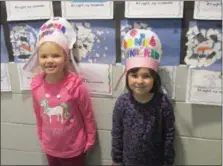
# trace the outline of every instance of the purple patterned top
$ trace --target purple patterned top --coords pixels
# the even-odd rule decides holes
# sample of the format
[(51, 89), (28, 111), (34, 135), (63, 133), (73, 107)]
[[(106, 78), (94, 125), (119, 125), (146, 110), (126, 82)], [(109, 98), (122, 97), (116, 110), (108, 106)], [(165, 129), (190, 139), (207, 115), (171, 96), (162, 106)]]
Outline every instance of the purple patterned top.
[(116, 102), (113, 114), (112, 137), (112, 160), (117, 163), (122, 163), (122, 165), (152, 166), (171, 165), (174, 163), (175, 152), (174, 149), (174, 144), (175, 128), (174, 126), (175, 118), (172, 105), (168, 98), (164, 94), (160, 93), (156, 94), (149, 102), (143, 104), (136, 101), (130, 93), (125, 93), (120, 96)]

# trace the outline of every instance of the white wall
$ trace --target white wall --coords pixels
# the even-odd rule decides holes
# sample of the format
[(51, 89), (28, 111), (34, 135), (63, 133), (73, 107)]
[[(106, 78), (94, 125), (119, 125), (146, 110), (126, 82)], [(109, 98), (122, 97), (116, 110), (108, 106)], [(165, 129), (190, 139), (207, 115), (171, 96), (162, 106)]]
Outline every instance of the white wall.
[[(187, 68), (182, 66), (177, 68), (176, 85), (175, 113), (177, 130), (176, 141), (176, 155), (177, 155), (175, 163), (177, 165), (221, 165), (222, 161), (221, 144), (222, 139), (221, 134), (221, 107), (215, 106), (199, 105), (185, 104), (185, 94), (186, 82)], [(1, 93), (1, 165), (46, 165), (47, 163), (44, 154), (40, 152), (39, 143), (36, 135), (35, 120), (33, 113), (31, 97), (29, 92), (21, 92), (19, 89), (19, 83), (16, 65), (12, 63), (8, 65), (12, 83), (12, 93)], [(88, 157), (88, 163), (96, 165), (110, 165), (112, 161), (110, 156), (111, 144), (111, 119), (113, 106), (116, 99), (122, 92), (121, 88), (113, 93), (113, 98), (102, 98), (92, 97), (98, 132), (98, 139), (97, 144)], [(122, 72), (121, 67), (113, 67), (113, 73), (114, 85)]]

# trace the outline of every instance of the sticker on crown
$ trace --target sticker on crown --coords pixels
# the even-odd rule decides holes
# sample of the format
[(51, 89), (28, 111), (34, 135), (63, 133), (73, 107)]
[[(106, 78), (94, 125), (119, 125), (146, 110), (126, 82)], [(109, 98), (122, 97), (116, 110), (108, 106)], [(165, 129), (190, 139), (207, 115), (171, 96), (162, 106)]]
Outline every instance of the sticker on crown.
[(149, 30), (137, 29), (133, 29), (129, 31), (125, 36), (122, 45), (123, 43), (125, 57), (126, 59), (131, 57), (140, 56), (148, 57), (152, 57), (152, 58), (160, 61), (162, 53), (161, 48), (161, 43), (159, 39), (155, 33)]

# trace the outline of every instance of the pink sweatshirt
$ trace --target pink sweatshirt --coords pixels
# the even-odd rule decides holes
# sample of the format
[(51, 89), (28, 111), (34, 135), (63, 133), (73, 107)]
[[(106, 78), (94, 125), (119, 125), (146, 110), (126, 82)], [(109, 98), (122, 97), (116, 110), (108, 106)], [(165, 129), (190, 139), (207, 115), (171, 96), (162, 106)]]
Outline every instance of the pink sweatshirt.
[(46, 153), (55, 157), (68, 158), (72, 157), (77, 156), (89, 150), (93, 146), (95, 142), (96, 132), (96, 127), (94, 119), (90, 97), (89, 93), (82, 80), (79, 76), (73, 73), (69, 73), (61, 82), (53, 84), (49, 84), (44, 81), (44, 74), (40, 74), (34, 77), (31, 83), (32, 94), (35, 116), (36, 114), (37, 126), (37, 130), (38, 136), (41, 142), (42, 150)]

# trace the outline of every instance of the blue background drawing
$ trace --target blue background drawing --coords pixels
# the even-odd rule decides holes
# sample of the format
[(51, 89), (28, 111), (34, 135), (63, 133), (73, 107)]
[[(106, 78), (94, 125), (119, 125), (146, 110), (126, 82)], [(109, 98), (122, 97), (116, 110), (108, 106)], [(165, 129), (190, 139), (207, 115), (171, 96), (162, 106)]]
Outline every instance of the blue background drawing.
[[(10, 40), (12, 44), (13, 54), (15, 58), (14, 57), (14, 62), (17, 63), (25, 62), (28, 58), (33, 52), (36, 44), (37, 35), (39, 31), (39, 29), (44, 22), (40, 21), (36, 21), (38, 22), (33, 22), (17, 23), (13, 23), (9, 24), (10, 30)], [(15, 38), (16, 35), (21, 37), (25, 37), (26, 35), (27, 41), (28, 42), (23, 42), (27, 45), (32, 48), (30, 51), (23, 51), (18, 43), (16, 44), (20, 39), (21, 38)], [(21, 26), (24, 32), (19, 31), (14, 29), (14, 32), (13, 29), (15, 27)], [(18, 57), (18, 53), (19, 54), (25, 55), (26, 57), (21, 59), (21, 58)], [(29, 28), (26, 27), (29, 26)], [(25, 31), (25, 36), (24, 34)], [(16, 55), (17, 53), (17, 56), (14, 55)]]
[[(197, 26), (199, 30), (203, 29), (207, 30), (212, 29), (216, 30), (216, 29), (222, 34), (222, 22), (220, 21), (213, 21), (207, 20), (209, 21), (203, 20), (199, 20), (201, 21), (190, 21), (189, 23), (189, 27), (193, 27), (195, 25)], [(211, 70), (216, 71), (222, 71), (222, 58), (221, 58), (211, 65), (207, 67), (200, 67), (196, 69), (199, 69)], [(221, 39), (222, 41), (222, 36), (221, 37), (220, 41)], [(222, 42), (221, 45), (222, 47)], [(222, 56), (222, 51), (221, 54)]]
[[(160, 64), (162, 66), (175, 66), (180, 64), (181, 43), (181, 35), (182, 27), (181, 20), (179, 19), (160, 19), (154, 20), (156, 19), (139, 20), (141, 19), (134, 20), (130, 19), (132, 20), (122, 20), (121, 23), (121, 44), (123, 39), (123, 35), (129, 31), (130, 29), (135, 28), (145, 29), (149, 28), (157, 34), (162, 44), (162, 51), (163, 53)], [(125, 60), (122, 59), (122, 63), (125, 64)]]
[(0, 30), (1, 42), (1, 63), (8, 63), (9, 61), (8, 52), (5, 44), (4, 33), (3, 26), (2, 25), (0, 26), (1, 32)]
[(104, 21), (98, 20), (91, 21), (87, 20), (74, 20), (73, 19), (72, 24), (77, 32), (78, 41), (77, 42), (78, 47), (80, 56), (81, 56), (81, 62), (89, 63), (110, 64), (115, 64), (116, 62), (116, 56), (115, 35), (115, 21), (111, 20), (102, 20)]

